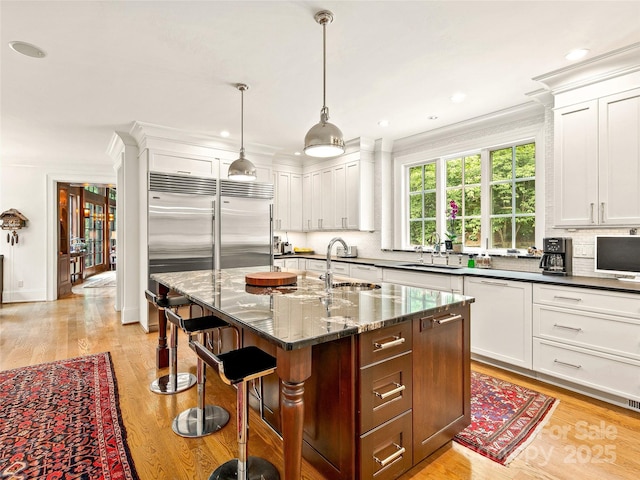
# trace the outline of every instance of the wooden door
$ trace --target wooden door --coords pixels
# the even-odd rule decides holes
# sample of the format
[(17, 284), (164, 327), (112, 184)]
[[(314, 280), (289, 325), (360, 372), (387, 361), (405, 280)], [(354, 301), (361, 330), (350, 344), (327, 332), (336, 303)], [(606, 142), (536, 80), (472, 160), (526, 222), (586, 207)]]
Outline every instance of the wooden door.
[(58, 229), (57, 242), (58, 246), (57, 291), (57, 297), (60, 298), (72, 294), (72, 286), (70, 268), (70, 254), (69, 250), (70, 246), (69, 203), (69, 189), (67, 184), (58, 184), (58, 207), (57, 211), (58, 215)]
[(451, 440), (458, 433), (470, 424), (470, 346), (469, 305), (414, 321), (413, 340), (413, 432), (414, 438), (413, 453), (414, 465)]

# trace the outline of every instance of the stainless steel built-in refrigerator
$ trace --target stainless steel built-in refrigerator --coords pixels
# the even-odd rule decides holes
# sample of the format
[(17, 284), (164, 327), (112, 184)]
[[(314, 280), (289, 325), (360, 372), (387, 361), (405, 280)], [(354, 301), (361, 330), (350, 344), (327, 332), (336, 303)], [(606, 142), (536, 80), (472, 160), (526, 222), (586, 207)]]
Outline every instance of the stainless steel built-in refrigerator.
[(273, 185), (259, 182), (249, 183), (198, 177), (151, 172), (149, 177), (148, 228), (148, 249), (149, 273), (267, 265), (272, 264), (272, 213)]

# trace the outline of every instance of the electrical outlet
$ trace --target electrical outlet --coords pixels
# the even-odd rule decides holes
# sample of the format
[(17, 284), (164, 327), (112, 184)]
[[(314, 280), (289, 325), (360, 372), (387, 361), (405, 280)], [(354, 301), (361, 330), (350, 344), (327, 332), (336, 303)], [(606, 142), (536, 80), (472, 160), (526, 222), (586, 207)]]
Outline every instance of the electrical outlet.
[(575, 258), (594, 258), (594, 246), (590, 244), (575, 244), (573, 253)]
[(18, 283), (18, 287), (20, 288), (24, 287), (24, 282), (23, 280), (19, 280)]

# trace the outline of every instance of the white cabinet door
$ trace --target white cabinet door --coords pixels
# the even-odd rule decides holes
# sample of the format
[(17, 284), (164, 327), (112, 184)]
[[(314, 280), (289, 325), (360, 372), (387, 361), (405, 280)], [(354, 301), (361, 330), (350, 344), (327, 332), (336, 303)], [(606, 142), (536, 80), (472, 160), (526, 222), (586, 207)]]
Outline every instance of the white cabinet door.
[(343, 229), (347, 228), (347, 199), (346, 170), (346, 165), (340, 165), (334, 168), (334, 203), (334, 212), (335, 217), (334, 224), (337, 229)]
[(290, 231), (303, 231), (303, 190), (302, 175), (294, 173), (291, 173), (290, 178), (289, 212), (289, 227)]
[(216, 177), (218, 173), (218, 161), (215, 159), (200, 158), (158, 153), (152, 153), (150, 157), (149, 166), (149, 171), (206, 177)]
[(640, 223), (640, 88), (626, 92), (601, 98), (598, 105), (599, 113), (599, 201), (600, 224), (633, 225)]
[(321, 176), (321, 200), (322, 216), (321, 229), (334, 229), (338, 226), (336, 225), (335, 202), (335, 173), (333, 168), (327, 168), (322, 171)]
[(554, 114), (554, 139), (555, 145), (554, 168), (555, 186), (555, 225), (585, 226), (598, 224), (598, 159), (597, 150), (598, 122), (597, 101), (595, 100), (556, 110)]
[[(360, 216), (361, 208), (367, 208), (359, 202), (366, 193), (361, 190), (366, 189), (367, 185), (361, 185), (360, 168), (360, 162), (353, 162), (345, 166), (346, 181), (345, 184), (345, 201), (346, 205), (345, 210), (345, 228), (350, 229), (356, 229), (360, 228)], [(371, 201), (373, 201), (373, 195), (371, 195)]]
[(471, 352), (476, 354), (528, 369), (532, 369), (532, 287), (531, 283), (469, 277), (464, 278), (464, 294), (475, 298), (475, 302), (471, 304)]
[(312, 175), (309, 173), (302, 175), (302, 231), (310, 231), (314, 228), (312, 222), (313, 222), (312, 215), (312, 207), (314, 199), (312, 192)]
[(382, 280), (382, 268), (376, 267), (370, 265), (354, 264), (350, 264), (350, 272), (349, 274), (351, 278), (362, 280), (375, 283)]
[(291, 188), (290, 184), (291, 180), (290, 174), (287, 172), (276, 171), (274, 174), (275, 198), (274, 205), (274, 212), (273, 229), (276, 231), (288, 231), (290, 227), (289, 223), (290, 213), (290, 192)]
[(322, 203), (323, 199), (322, 184), (322, 171), (311, 172), (311, 231), (316, 230), (321, 230), (323, 221)]

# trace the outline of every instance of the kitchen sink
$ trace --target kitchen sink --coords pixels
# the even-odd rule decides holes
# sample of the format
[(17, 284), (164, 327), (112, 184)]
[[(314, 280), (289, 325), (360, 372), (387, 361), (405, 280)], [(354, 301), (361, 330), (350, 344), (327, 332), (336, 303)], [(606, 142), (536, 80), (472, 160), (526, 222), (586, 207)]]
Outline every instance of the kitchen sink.
[(463, 268), (463, 265), (452, 265), (440, 264), (420, 263), (407, 263), (403, 264), (399, 264), (396, 266), (411, 267), (429, 268), (450, 269), (458, 269)]
[(345, 291), (357, 291), (377, 289), (381, 288), (381, 286), (377, 284), (372, 283), (360, 282), (340, 282), (332, 284), (332, 289), (335, 289)]

